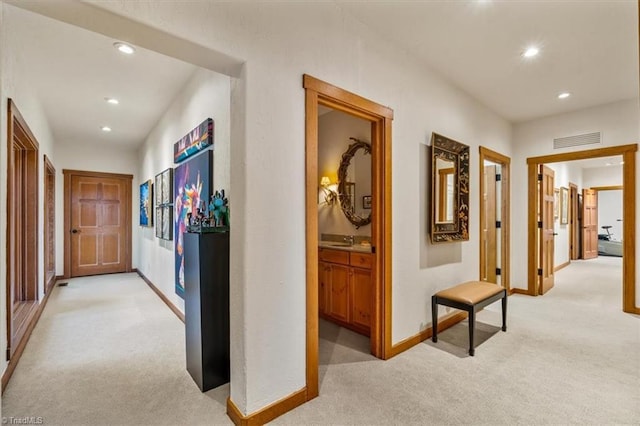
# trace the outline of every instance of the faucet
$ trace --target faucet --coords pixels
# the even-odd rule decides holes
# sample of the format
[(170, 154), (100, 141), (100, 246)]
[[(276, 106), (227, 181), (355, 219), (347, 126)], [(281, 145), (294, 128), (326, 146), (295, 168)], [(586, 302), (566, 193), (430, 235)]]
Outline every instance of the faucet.
[(348, 242), (351, 246), (354, 245), (354, 239), (355, 239), (354, 235), (348, 235), (350, 236), (345, 236), (343, 239), (344, 242)]

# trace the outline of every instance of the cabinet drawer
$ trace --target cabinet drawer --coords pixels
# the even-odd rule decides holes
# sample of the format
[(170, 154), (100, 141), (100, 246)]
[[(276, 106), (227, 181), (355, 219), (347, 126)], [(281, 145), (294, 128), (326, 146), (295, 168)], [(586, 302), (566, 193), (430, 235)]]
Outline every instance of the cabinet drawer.
[(355, 253), (351, 252), (350, 255), (350, 265), (353, 266), (363, 268), (371, 269), (373, 262), (373, 255), (366, 253)]
[(322, 261), (336, 263), (340, 264), (349, 265), (349, 252), (345, 251), (326, 249), (321, 248), (319, 251), (319, 260)]

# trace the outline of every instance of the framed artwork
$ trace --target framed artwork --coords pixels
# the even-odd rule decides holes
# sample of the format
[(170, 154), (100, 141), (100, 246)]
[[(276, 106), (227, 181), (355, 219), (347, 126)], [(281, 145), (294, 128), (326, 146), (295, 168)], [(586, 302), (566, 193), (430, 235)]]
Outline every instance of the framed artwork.
[(372, 200), (371, 195), (367, 195), (369, 196), (363, 196), (362, 199), (363, 205), (363, 209), (371, 209), (371, 202)]
[(155, 191), (156, 213), (156, 230), (155, 234), (157, 238), (168, 240), (172, 240), (173, 199), (173, 168), (168, 168), (155, 176)]
[(564, 187), (560, 187), (560, 224), (568, 224), (568, 211), (569, 207), (568, 200), (568, 188)]
[(151, 180), (149, 180), (140, 185), (140, 218), (139, 222), (140, 226), (149, 227), (153, 225), (152, 206), (153, 194), (153, 184)]
[(214, 124), (213, 119), (208, 118), (198, 126), (192, 130), (184, 137), (174, 144), (174, 162), (179, 163), (212, 145), (213, 145), (213, 134)]
[(161, 174), (157, 174), (155, 177), (154, 182), (155, 193), (154, 202), (154, 206), (158, 206), (162, 203), (161, 199), (162, 195), (162, 187)]
[(559, 215), (559, 192), (560, 192), (559, 188), (554, 188), (554, 219), (558, 219)]
[(155, 236), (158, 238), (162, 238), (162, 207), (158, 205), (155, 209)]
[(169, 168), (161, 172), (161, 181), (162, 185), (161, 196), (161, 204), (172, 204), (173, 188), (173, 168)]
[(174, 179), (173, 204), (175, 216), (173, 220), (175, 267), (175, 291), (180, 297), (184, 297), (184, 255), (183, 236), (186, 231), (189, 213), (195, 213), (197, 208), (205, 207), (209, 202), (212, 192), (213, 152), (208, 150), (179, 165), (174, 171)]

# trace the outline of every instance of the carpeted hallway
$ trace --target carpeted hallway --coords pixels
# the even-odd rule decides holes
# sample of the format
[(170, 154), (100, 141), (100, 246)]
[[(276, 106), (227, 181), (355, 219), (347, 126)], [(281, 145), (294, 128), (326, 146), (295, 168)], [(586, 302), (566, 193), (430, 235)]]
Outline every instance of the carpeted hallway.
[[(621, 312), (621, 263), (619, 258), (603, 258), (573, 263), (556, 274), (556, 287), (543, 297), (513, 296), (509, 298), (508, 333), (499, 332), (500, 304), (493, 304), (478, 315), (479, 344), (475, 357), (466, 356), (467, 330), (464, 322), (440, 334), (439, 343), (425, 342), (388, 361), (379, 361), (367, 353), (368, 339), (321, 321), (320, 366), (321, 396), (272, 422), (280, 424), (637, 424), (640, 417), (640, 317)], [(231, 424), (224, 411), (229, 385), (201, 394), (184, 369), (184, 330), (181, 322), (135, 274), (72, 279), (67, 287), (56, 288), (2, 399), (4, 417), (42, 416), (46, 425), (207, 424)]]

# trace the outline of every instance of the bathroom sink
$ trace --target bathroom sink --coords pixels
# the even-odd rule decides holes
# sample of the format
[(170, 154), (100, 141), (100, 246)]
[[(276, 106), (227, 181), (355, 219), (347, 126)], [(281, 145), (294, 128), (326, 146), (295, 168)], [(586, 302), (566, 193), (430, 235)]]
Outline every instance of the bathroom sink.
[(337, 247), (350, 247), (351, 245), (350, 243), (346, 242), (323, 242), (324, 245), (332, 246)]

